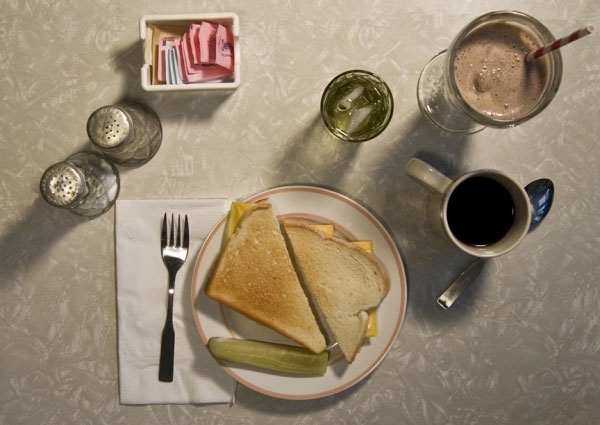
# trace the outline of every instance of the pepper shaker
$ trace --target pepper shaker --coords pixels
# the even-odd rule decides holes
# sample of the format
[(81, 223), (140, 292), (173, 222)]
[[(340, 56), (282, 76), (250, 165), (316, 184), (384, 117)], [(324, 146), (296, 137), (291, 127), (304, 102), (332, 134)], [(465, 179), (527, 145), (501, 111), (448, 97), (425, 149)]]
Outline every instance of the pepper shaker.
[(151, 108), (135, 103), (118, 103), (113, 105), (103, 106), (92, 113), (87, 122), (87, 133), (92, 143), (97, 147), (111, 160), (117, 164), (127, 167), (135, 167), (145, 164), (155, 155), (161, 145), (162, 137), (162, 127), (158, 116)]
[(76, 214), (92, 218), (100, 215), (109, 210), (116, 201), (120, 188), (120, 179), (118, 171), (115, 166), (108, 161), (100, 153), (84, 151), (75, 154), (63, 161), (50, 166), (44, 173), (40, 182), (40, 190), (43, 197), (48, 203), (56, 207), (68, 210)]

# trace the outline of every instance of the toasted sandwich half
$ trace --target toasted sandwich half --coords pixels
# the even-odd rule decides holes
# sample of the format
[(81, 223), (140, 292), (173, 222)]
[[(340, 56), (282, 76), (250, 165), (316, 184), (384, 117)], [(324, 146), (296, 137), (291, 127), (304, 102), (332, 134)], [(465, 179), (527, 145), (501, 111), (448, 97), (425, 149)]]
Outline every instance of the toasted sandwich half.
[(307, 296), (297, 275), (282, 234), (280, 224), (268, 200), (263, 200), (245, 211), (240, 219), (236, 229), (223, 247), (205, 286), (207, 296), (272, 329), (316, 353), (324, 351), (326, 347), (325, 338), (318, 324)]
[(292, 257), (302, 280), (325, 322), (327, 327), (332, 333), (347, 361), (351, 364), (363, 343), (368, 323), (368, 311), (377, 307), (389, 291), (390, 284), (388, 277), (383, 268), (373, 256), (362, 248), (335, 236), (329, 235), (316, 228), (312, 222), (302, 219), (290, 218), (283, 221), (284, 232), (291, 245)]

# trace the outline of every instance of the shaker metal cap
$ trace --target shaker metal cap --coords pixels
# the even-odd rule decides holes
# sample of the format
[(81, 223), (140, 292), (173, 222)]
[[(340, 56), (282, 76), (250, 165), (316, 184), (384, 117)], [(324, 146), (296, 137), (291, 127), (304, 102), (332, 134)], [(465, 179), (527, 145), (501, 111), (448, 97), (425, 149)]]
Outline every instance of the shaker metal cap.
[(123, 109), (116, 105), (112, 105), (99, 108), (89, 117), (87, 124), (87, 132), (90, 140), (100, 148), (110, 149), (118, 147), (129, 140), (133, 132), (133, 124), (130, 115)]
[(65, 162), (61, 162), (53, 165), (46, 170), (43, 175), (40, 182), (40, 191), (45, 200), (53, 206), (67, 208), (74, 205), (85, 193), (85, 179), (80, 170), (70, 164)]

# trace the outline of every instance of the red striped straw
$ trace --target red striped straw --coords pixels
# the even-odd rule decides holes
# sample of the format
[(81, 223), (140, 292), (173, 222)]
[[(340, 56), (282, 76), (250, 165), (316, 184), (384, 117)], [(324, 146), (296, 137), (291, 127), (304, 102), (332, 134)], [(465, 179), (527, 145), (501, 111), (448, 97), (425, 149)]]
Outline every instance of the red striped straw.
[(563, 46), (581, 38), (592, 33), (595, 28), (591, 25), (587, 25), (589, 26), (580, 29), (574, 32), (568, 36), (564, 37), (553, 42), (534, 51), (527, 53), (524, 58), (527, 63), (542, 56)]

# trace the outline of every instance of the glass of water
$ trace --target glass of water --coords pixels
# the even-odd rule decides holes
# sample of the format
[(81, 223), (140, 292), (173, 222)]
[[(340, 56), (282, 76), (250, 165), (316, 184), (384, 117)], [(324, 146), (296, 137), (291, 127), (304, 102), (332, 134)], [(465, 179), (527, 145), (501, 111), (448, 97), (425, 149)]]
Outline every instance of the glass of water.
[(374, 138), (383, 132), (391, 120), (393, 109), (393, 96), (387, 84), (378, 76), (371, 72), (362, 70), (350, 70), (337, 76), (326, 86), (321, 99), (321, 115), (326, 126), (333, 135), (343, 140), (355, 142), (363, 142)]

